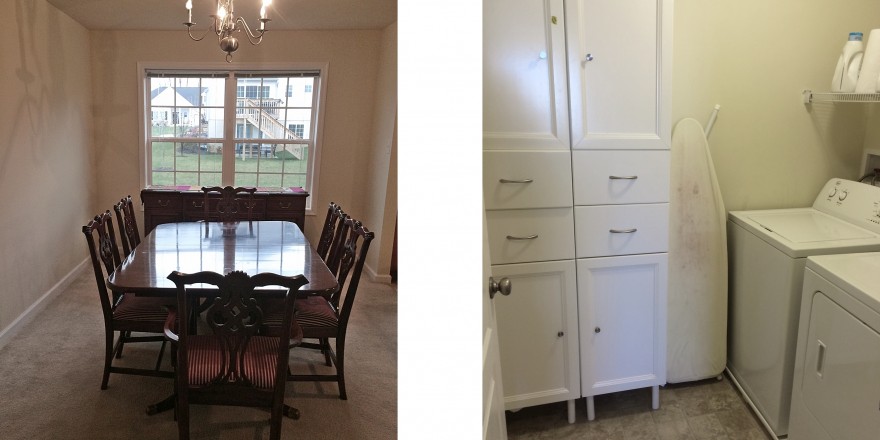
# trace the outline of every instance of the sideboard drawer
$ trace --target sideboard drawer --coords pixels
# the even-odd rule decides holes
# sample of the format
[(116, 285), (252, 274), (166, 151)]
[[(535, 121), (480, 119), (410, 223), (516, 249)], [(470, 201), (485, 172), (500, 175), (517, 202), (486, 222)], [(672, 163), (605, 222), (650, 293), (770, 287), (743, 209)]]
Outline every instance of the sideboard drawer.
[(270, 212), (281, 213), (288, 213), (301, 212), (305, 210), (305, 197), (268, 196), (266, 199), (266, 210)]
[(510, 209), (572, 207), (571, 168), (571, 156), (569, 150), (563, 151), (484, 151), (483, 160), (483, 185), (485, 196), (486, 209)]
[(574, 229), (572, 208), (557, 208), (553, 209), (505, 210), (486, 211), (491, 258), (493, 264), (500, 264), (569, 259), (574, 258)]
[(142, 200), (145, 209), (153, 210), (157, 212), (164, 211), (180, 212), (182, 205), (180, 194), (176, 192), (157, 192), (143, 193), (142, 191)]
[(580, 206), (574, 208), (575, 222), (577, 258), (664, 252), (668, 252), (668, 202), (659, 204)]
[(593, 205), (647, 203), (660, 203), (669, 201), (669, 174), (670, 156), (668, 150), (654, 151), (632, 150), (578, 150), (572, 152), (572, 160), (574, 195), (574, 205)]

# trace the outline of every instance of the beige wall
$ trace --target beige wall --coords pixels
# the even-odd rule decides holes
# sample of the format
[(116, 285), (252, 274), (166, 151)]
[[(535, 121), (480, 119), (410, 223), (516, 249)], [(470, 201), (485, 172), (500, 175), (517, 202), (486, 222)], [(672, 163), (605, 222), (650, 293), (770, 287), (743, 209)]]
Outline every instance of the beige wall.
[(369, 156), (364, 159), (364, 169), (370, 172), (363, 173), (368, 179), (362, 187), (355, 208), (363, 214), (362, 220), (365, 226), (376, 233), (366, 264), (374, 278), (390, 281), (390, 266), (395, 224), (397, 216), (396, 122), (397, 116), (397, 26), (394, 24), (385, 29), (382, 39), (382, 46), (377, 87), (377, 93), (373, 113), (373, 134), (370, 143)]
[[(388, 179), (390, 157), (371, 167), (376, 136), (377, 88), (386, 93), (388, 70), (385, 66), (380, 79), (380, 63), (387, 63), (389, 55), (388, 30), (350, 30), (346, 31), (272, 31), (260, 46), (255, 47), (243, 42), (232, 63), (328, 62), (327, 92), (320, 157), (319, 186), (312, 193), (311, 200), (315, 215), (306, 216), (305, 232), (311, 241), (316, 243), (328, 202), (335, 201), (355, 218), (364, 218), (374, 202), (396, 203), (396, 198), (382, 198), (364, 190), (374, 182)], [(92, 31), (95, 136), (95, 147), (100, 171), (98, 201), (107, 206), (127, 193), (137, 197), (142, 186), (139, 171), (138, 99), (138, 62), (164, 62), (223, 63), (224, 55), (210, 38), (200, 42), (191, 41), (181, 31)], [(386, 253), (378, 241), (370, 256)], [(382, 224), (367, 224), (381, 232)], [(396, 211), (396, 205), (380, 208)], [(370, 219), (383, 220), (381, 215)], [(389, 111), (383, 104), (381, 112)], [(388, 131), (380, 129), (382, 137)]]
[[(801, 90), (828, 91), (838, 55), (850, 31), (862, 31), (867, 39), (871, 27), (880, 27), (880, 3), (872, 0), (818, 1), (786, 0), (745, 0), (729, 1), (675, 0), (672, 124), (684, 117), (694, 117), (705, 125), (715, 103), (722, 106), (709, 141), (726, 209), (734, 210), (809, 206), (823, 184), (831, 177), (858, 179), (870, 104), (802, 104)], [(879, 148), (876, 135), (869, 145)]]
[(87, 247), (80, 228), (96, 213), (91, 131), (91, 74), (88, 31), (43, 1), (0, 0), (0, 8), (7, 13), (0, 35), (5, 47), (0, 54), (0, 160), (0, 186), (3, 190), (3, 209), (0, 215), (0, 319), (0, 340), (17, 318), (61, 281), (87, 257)]

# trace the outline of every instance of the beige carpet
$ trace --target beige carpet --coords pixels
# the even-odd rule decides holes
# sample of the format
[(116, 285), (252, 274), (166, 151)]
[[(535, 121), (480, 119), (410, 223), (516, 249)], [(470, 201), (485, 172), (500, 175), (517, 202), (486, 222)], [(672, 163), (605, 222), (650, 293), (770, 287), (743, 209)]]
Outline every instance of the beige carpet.
[[(100, 390), (103, 362), (103, 324), (93, 274), (88, 269), (6, 345), (0, 351), (0, 439), (177, 439), (173, 410), (152, 416), (145, 415), (146, 406), (168, 396), (172, 390), (171, 379), (111, 374), (108, 390)], [(282, 439), (392, 439), (397, 437), (397, 294), (395, 286), (374, 283), (362, 278), (347, 337), (346, 370), (348, 401), (339, 400), (336, 382), (312, 383), (287, 383), (286, 403), (301, 410), (300, 420), (284, 419)], [(191, 412), (191, 436), (195, 439), (268, 439), (268, 411), (253, 408), (193, 406)], [(150, 366), (154, 363), (159, 343), (128, 344), (118, 365)], [(293, 372), (315, 371), (330, 374), (330, 368), (323, 365), (323, 356), (313, 350), (297, 349), (291, 352)]]

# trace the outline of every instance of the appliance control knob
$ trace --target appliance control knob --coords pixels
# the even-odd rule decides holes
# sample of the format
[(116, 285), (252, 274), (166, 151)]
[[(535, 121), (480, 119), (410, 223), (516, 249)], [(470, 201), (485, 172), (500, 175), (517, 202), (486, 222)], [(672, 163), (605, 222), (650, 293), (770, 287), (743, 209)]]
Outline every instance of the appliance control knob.
[(837, 188), (832, 188), (828, 195), (828, 197), (833, 197), (837, 192)]
[(839, 200), (841, 201), (845, 200), (848, 194), (847, 190), (843, 189), (838, 197)]

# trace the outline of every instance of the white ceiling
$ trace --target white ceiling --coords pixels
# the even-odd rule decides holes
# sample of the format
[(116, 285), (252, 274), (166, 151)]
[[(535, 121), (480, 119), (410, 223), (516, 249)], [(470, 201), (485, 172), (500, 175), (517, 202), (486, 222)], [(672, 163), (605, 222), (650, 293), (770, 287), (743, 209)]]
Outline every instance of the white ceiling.
[[(286, 30), (340, 29), (381, 29), (396, 21), (397, 13), (397, 0), (273, 0), (269, 10), (269, 29)], [(184, 0), (46, 0), (86, 28), (96, 30), (185, 30), (183, 23), (188, 20)], [(207, 28), (210, 23), (209, 15), (216, 13), (216, 0), (193, 0), (193, 20), (196, 24), (194, 30)], [(236, 0), (234, 13), (245, 18), (249, 26), (255, 28), (259, 26), (259, 11), (262, 0)]]

